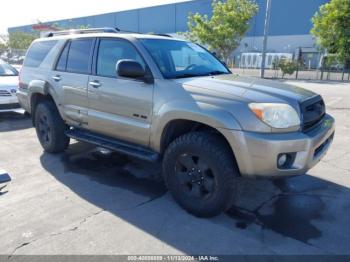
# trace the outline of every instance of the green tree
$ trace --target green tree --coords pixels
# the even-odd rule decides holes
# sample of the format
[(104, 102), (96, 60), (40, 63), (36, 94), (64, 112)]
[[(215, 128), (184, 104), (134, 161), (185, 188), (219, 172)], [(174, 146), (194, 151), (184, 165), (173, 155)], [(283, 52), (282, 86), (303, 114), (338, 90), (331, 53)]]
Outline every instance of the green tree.
[(13, 32), (9, 34), (9, 38), (8, 43), (9, 48), (14, 49), (27, 49), (34, 40), (40, 36), (33, 34), (21, 32)]
[(8, 38), (4, 35), (0, 35), (0, 50), (4, 50), (8, 48)]
[(211, 18), (206, 15), (201, 15), (198, 13), (189, 15), (188, 22), (189, 32), (184, 34), (191, 40), (199, 42), (208, 46), (209, 50), (217, 52), (220, 57), (227, 61), (232, 52), (237, 48), (240, 43), (242, 38), (249, 28), (250, 26), (249, 22), (258, 10), (258, 5), (252, 0), (226, 0), (228, 1), (213, 0), (212, 4), (213, 10), (213, 14)]
[(7, 45), (5, 43), (1, 42), (0, 43), (0, 50), (4, 50), (7, 49)]
[(317, 37), (318, 44), (324, 49), (325, 49), (330, 53), (336, 54), (340, 60), (345, 62), (350, 60), (350, 0), (331, 0), (330, 2), (325, 4), (321, 6), (318, 12), (312, 17), (313, 27), (311, 30), (312, 34)]

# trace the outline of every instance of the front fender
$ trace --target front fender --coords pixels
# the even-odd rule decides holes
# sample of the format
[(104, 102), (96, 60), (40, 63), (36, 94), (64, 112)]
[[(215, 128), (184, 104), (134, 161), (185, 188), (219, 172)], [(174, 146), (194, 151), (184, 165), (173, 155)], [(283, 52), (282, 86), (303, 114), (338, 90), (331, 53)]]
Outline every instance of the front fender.
[(151, 147), (155, 150), (159, 152), (161, 149), (161, 140), (163, 132), (168, 123), (174, 120), (188, 120), (198, 122), (209, 126), (216, 129), (221, 128), (235, 130), (242, 130), (241, 126), (231, 113), (216, 106), (209, 104), (201, 102), (195, 102), (173, 101), (162, 105), (158, 111), (154, 115), (152, 127), (151, 132), (151, 137), (150, 141)]

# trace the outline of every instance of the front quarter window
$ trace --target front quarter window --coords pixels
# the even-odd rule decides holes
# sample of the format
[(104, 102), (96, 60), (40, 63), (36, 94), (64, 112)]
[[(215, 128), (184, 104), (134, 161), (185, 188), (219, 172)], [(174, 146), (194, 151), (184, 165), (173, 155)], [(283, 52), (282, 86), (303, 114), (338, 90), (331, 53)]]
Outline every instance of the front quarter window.
[(141, 39), (141, 41), (152, 57), (158, 66), (164, 77), (169, 79), (213, 75), (230, 73), (228, 69), (210, 53), (208, 51), (196, 44), (189, 42), (177, 40), (155, 39)]

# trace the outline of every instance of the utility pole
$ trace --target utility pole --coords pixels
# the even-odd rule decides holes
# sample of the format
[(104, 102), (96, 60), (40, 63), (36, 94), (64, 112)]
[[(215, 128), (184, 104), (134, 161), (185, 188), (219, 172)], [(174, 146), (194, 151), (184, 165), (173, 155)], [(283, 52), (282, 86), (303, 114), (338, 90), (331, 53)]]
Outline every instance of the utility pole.
[(270, 18), (271, 10), (271, 4), (272, 0), (267, 0), (266, 9), (265, 19), (264, 30), (263, 48), (262, 52), (262, 56), (261, 73), (261, 78), (264, 78), (265, 72), (265, 65), (266, 57), (267, 43), (269, 31)]

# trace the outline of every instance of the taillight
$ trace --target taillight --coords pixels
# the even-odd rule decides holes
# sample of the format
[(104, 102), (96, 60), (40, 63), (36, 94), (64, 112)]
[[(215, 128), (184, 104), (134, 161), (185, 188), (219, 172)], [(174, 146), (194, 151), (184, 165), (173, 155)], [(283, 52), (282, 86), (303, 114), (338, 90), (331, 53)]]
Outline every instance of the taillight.
[(22, 66), (20, 70), (19, 69), (18, 82), (18, 87), (21, 89), (25, 89), (26, 87), (26, 86), (22, 81)]

